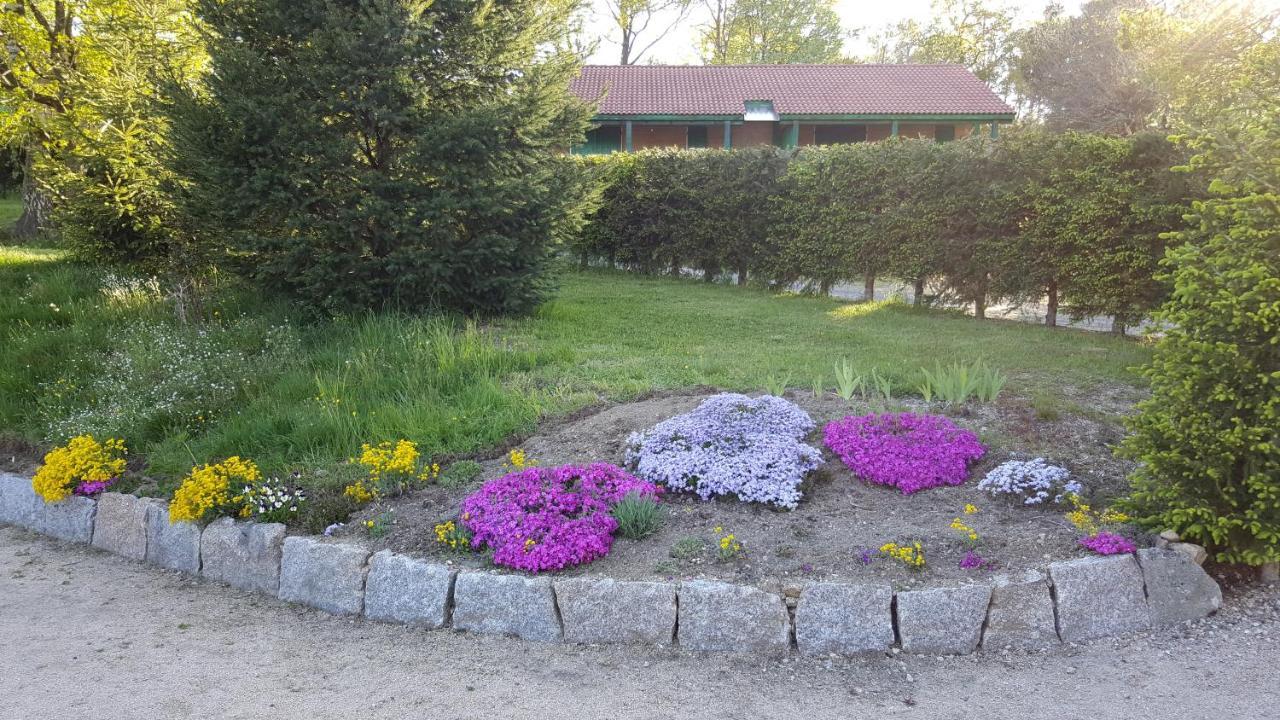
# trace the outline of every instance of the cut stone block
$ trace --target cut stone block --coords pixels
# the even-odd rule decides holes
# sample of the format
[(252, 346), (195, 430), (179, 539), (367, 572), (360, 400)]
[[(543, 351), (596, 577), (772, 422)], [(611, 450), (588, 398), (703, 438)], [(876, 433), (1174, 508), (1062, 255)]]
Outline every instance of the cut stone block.
[(676, 589), (674, 585), (654, 582), (622, 582), (609, 579), (580, 578), (555, 582), (555, 592), (563, 624), (565, 641), (578, 643), (671, 645), (674, 640), (676, 617)]
[(1014, 577), (1000, 576), (996, 578), (981, 647), (988, 649), (998, 649), (1008, 647), (1024, 649), (1035, 648), (1060, 642), (1056, 630), (1053, 601), (1048, 580), (1043, 573), (1033, 570)]
[(456, 573), (448, 567), (414, 559), (383, 550), (373, 554), (365, 589), (364, 612), (368, 619), (416, 625), (431, 628), (442, 628), (449, 622), (449, 609)]
[(1090, 557), (1050, 564), (1049, 571), (1055, 591), (1059, 635), (1065, 643), (1118, 635), (1147, 629), (1150, 625), (1141, 569), (1132, 554), (1102, 557)]
[(1171, 549), (1144, 549), (1136, 553), (1145, 584), (1148, 609), (1152, 625), (1157, 626), (1173, 625), (1202, 618), (1216, 611), (1221, 607), (1222, 595), (1219, 585), (1188, 554)]
[(279, 587), (279, 599), (310, 606), (335, 614), (360, 614), (363, 609), (367, 561), (370, 554), (367, 549), (353, 545), (323, 542), (313, 538), (295, 536), (284, 538)]
[(147, 512), (153, 501), (125, 494), (108, 492), (99, 496), (92, 540), (93, 546), (133, 560), (145, 560), (147, 552)]
[(147, 521), (147, 542), (146, 559), (149, 563), (166, 568), (194, 574), (199, 572), (201, 567), (200, 557), (201, 535), (201, 528), (194, 523), (183, 521), (175, 523), (170, 523), (167, 505), (157, 501), (148, 506)]
[(847, 655), (865, 652), (884, 652), (893, 644), (895, 638), (892, 621), (893, 591), (889, 585), (869, 584), (852, 585), (820, 583), (806, 586), (800, 594), (795, 614), (795, 629), (798, 648), (802, 654), (815, 655), (834, 653)]
[(34, 522), (30, 527), (36, 531), (66, 541), (88, 544), (92, 540), (97, 503), (93, 500), (79, 496), (71, 496), (59, 502), (47, 503), (37, 497), (34, 509)]
[(456, 577), (454, 596), (453, 623), (455, 628), (482, 634), (509, 635), (532, 641), (555, 642), (561, 640), (561, 626), (557, 615), (551, 579), (543, 577), (528, 578), (512, 575), (503, 575), (480, 572), (463, 572)]
[(976, 649), (981, 638), (982, 627), (993, 591), (990, 586), (963, 586), (951, 588), (938, 588), (898, 593), (896, 597), (896, 611), (899, 635), (903, 649), (910, 652), (956, 654), (968, 654)]
[(32, 487), (30, 478), (8, 473), (0, 473), (0, 522), (28, 528), (34, 530), (36, 503), (42, 501), (35, 493)]
[(205, 576), (241, 589), (278, 596), (282, 548), (286, 530), (283, 524), (273, 523), (265, 524), (236, 522), (228, 518), (221, 518), (208, 525), (202, 533), (200, 550), (202, 565), (201, 573)]
[(699, 580), (682, 583), (679, 590), (678, 635), (680, 645), (691, 650), (780, 654), (788, 651), (790, 644), (790, 619), (782, 597), (758, 589), (720, 582)]

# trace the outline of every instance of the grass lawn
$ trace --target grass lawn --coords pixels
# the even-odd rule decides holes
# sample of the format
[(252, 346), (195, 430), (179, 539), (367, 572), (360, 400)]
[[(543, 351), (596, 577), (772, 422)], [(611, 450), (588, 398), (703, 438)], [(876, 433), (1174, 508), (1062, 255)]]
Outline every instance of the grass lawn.
[(898, 393), (912, 393), (922, 366), (981, 358), (1010, 376), (1012, 392), (1051, 398), (1067, 387), (1085, 393), (1140, 381), (1130, 370), (1149, 357), (1144, 345), (1125, 338), (970, 318), (889, 304), (853, 304), (826, 299), (774, 296), (758, 290), (608, 273), (566, 273), (558, 295), (534, 316), (473, 327), (451, 319), (378, 314), (319, 322), (300, 317), (287, 305), (221, 286), (201, 311), (207, 320), (195, 326), (182, 326), (156, 287), (69, 263), (56, 251), (0, 246), (0, 431), (13, 440), (41, 445), (79, 432), (123, 436), (164, 492), (192, 465), (236, 454), (256, 459), (267, 472), (317, 471), (337, 482), (344, 460), (359, 451), (360, 443), (407, 437), (434, 455), (484, 451), (532, 429), (540, 417), (565, 413), (603, 399), (625, 399), (650, 390), (706, 385), (738, 390), (760, 390), (770, 378), (807, 390), (820, 375), (833, 387), (832, 363), (847, 356), (863, 373), (873, 368), (893, 379)]

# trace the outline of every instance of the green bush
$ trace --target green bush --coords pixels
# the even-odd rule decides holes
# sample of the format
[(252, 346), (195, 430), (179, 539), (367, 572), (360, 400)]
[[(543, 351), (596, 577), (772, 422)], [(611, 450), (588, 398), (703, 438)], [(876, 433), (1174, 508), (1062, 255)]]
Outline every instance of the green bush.
[(482, 475), (482, 467), (474, 460), (461, 460), (452, 463), (441, 473), (437, 481), (442, 487), (455, 488), (466, 486)]
[(1186, 243), (1172, 250), (1165, 261), (1174, 288), (1168, 301), (1155, 315), (1165, 332), (1146, 371), (1153, 393), (1129, 424), (1132, 433), (1122, 451), (1142, 462), (1131, 478), (1134, 490), (1127, 504), (1138, 523), (1154, 530), (1172, 528), (1184, 538), (1210, 547), (1219, 560), (1256, 565), (1280, 561), (1280, 204), (1280, 167), (1273, 158), (1280, 143), (1280, 127), (1273, 121), (1280, 113), (1280, 43), (1261, 46), (1247, 59), (1254, 72), (1234, 88), (1222, 114), (1207, 133), (1189, 141), (1198, 152), (1191, 165), (1214, 173), (1213, 198), (1195, 204), (1191, 227), (1176, 236)]
[(194, 9), (207, 33), (210, 70), (202, 92), (175, 91), (171, 104), (176, 166), (189, 190), (183, 197), (185, 211), (237, 251), (235, 268), (263, 290), (282, 291), (327, 313), (366, 308), (445, 308), (480, 314), (525, 313), (544, 299), (550, 288), (548, 273), (557, 244), (578, 229), (587, 194), (555, 151), (580, 140), (592, 110), (567, 91), (579, 63), (571, 53), (551, 49), (570, 5), (514, 0), (497, 5), (469, 0), (334, 2), (326, 0), (265, 0), (249, 3), (197, 0)]
[(611, 514), (618, 524), (618, 532), (624, 537), (630, 539), (640, 539), (655, 533), (663, 524), (662, 508), (656, 499), (631, 493), (613, 506)]

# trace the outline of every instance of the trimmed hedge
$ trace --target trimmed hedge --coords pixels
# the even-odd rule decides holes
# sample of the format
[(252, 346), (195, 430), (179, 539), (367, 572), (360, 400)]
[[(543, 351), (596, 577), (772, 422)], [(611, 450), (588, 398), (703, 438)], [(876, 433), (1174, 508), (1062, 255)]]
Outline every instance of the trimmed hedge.
[(1053, 134), (1023, 129), (994, 142), (980, 137), (952, 143), (904, 140), (782, 150), (771, 147), (736, 150), (656, 150), (580, 159), (601, 190), (601, 202), (573, 247), (581, 263), (599, 262), (647, 273), (672, 272), (693, 268), (709, 281), (727, 270), (744, 283), (749, 277), (777, 288), (801, 285), (824, 295), (836, 284), (861, 277), (869, 293), (878, 277), (894, 277), (914, 285), (917, 304), (931, 287), (951, 301), (972, 303), (979, 318), (991, 302), (1049, 298), (1051, 325), (1059, 305), (1078, 315), (1112, 315), (1120, 329), (1143, 318), (1164, 298), (1165, 286), (1156, 280), (1156, 267), (1166, 248), (1161, 233), (1177, 228), (1191, 201), (1203, 195), (1202, 179), (1168, 170), (1185, 159), (1172, 144), (1156, 136), (1116, 138), (1080, 133)]

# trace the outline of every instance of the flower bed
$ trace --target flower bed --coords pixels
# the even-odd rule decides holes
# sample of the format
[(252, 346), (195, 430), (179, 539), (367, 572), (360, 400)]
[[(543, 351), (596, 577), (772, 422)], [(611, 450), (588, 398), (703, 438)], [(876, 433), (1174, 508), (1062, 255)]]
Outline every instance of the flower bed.
[(827, 424), (824, 429), (824, 443), (860, 478), (868, 482), (896, 487), (906, 495), (936, 486), (962, 484), (967, 477), (969, 464), (981, 458), (985, 450), (974, 433), (958, 427), (945, 417), (910, 413), (886, 413), (847, 417)]
[(805, 411), (780, 397), (768, 396), (753, 398), (727, 392), (707, 399), (691, 412), (661, 422), (648, 431), (628, 437), (627, 462), (639, 477), (677, 490), (692, 490), (704, 499), (720, 495), (734, 495), (743, 501), (764, 503), (794, 509), (802, 496), (799, 487), (807, 474), (821, 465), (821, 453), (802, 440), (816, 425)]
[(1042, 457), (1025, 461), (1010, 460), (991, 470), (978, 484), (978, 488), (986, 491), (993, 496), (1005, 495), (1020, 498), (1025, 505), (1036, 505), (1046, 503), (1063, 503), (1068, 495), (1079, 495), (1083, 489), (1082, 484), (1071, 478), (1069, 471), (1065, 468), (1048, 464)]
[(589, 562), (609, 554), (618, 522), (609, 514), (610, 507), (630, 494), (657, 498), (662, 488), (640, 480), (611, 464), (596, 463), (586, 466), (536, 467), (514, 472), (486, 483), (462, 502), (461, 521), (472, 534), (469, 545), (473, 548), (487, 547), (493, 550), (495, 564), (533, 572), (559, 569)]

